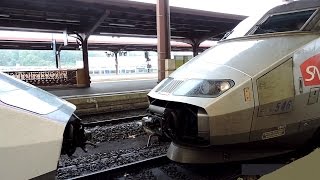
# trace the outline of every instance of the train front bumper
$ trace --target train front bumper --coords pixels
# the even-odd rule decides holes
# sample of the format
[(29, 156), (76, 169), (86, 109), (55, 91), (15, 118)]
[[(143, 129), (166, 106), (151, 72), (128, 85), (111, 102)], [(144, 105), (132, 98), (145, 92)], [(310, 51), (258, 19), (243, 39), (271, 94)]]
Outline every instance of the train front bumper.
[(152, 135), (156, 135), (161, 137), (168, 138), (180, 144), (184, 144), (192, 146), (209, 146), (210, 140), (209, 118), (205, 111), (201, 108), (194, 106), (179, 103), (175, 103), (175, 108), (170, 107), (166, 108), (154, 105), (150, 105), (148, 111), (149, 112), (148, 116), (142, 119), (144, 130), (148, 133)]

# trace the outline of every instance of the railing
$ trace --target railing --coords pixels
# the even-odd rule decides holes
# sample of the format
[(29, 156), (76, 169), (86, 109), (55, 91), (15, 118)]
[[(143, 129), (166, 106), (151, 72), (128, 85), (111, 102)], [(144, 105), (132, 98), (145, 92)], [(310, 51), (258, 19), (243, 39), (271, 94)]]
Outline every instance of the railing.
[(47, 70), (43, 71), (10, 71), (4, 72), (19, 79), (36, 86), (72, 86), (77, 85), (77, 70)]

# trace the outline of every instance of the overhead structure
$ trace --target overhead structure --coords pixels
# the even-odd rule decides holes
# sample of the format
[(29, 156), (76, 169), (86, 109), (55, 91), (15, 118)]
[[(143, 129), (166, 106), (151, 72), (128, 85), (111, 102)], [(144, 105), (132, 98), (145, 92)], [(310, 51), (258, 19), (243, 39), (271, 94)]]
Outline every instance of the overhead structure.
[[(86, 73), (88, 86), (90, 85), (87, 63), (88, 38), (92, 35), (132, 36), (137, 37), (156, 37), (157, 32), (156, 23), (156, 5), (152, 4), (123, 0), (67, 0), (8, 0), (0, 1), (0, 30), (15, 30), (43, 32), (62, 32), (66, 31), (69, 34), (76, 34), (81, 45), (83, 52), (84, 68)], [(242, 20), (246, 17), (243, 16), (195, 10), (175, 7), (170, 7), (171, 16), (170, 21), (171, 39), (179, 39), (190, 42), (194, 45), (206, 39), (216, 40), (221, 38), (225, 32), (231, 29)]]
[[(79, 32), (93, 34), (97, 35), (101, 34), (105, 35), (126, 36), (156, 37), (156, 5), (152, 4), (123, 0), (67, 0), (69, 1), (61, 0), (5, 0), (0, 2), (0, 29), (21, 30), (30, 29), (28, 30), (41, 31), (62, 32), (66, 29), (68, 33)], [(235, 15), (174, 7), (170, 7), (171, 18), (170, 20), (172, 38), (207, 39), (219, 40), (225, 32), (231, 29), (246, 17), (245, 16)]]
[[(139, 40), (132, 40), (129, 42), (125, 42), (121, 40), (104, 40), (103, 38), (99, 38), (99, 36), (95, 36), (95, 37), (88, 40), (88, 45), (89, 43), (88, 50), (115, 51), (157, 51), (157, 43), (152, 41), (153, 42), (143, 40), (137, 41)], [(0, 33), (0, 49), (38, 50), (52, 50), (53, 40), (49, 37), (45, 38), (41, 37), (14, 37), (2, 36)], [(61, 50), (79, 50), (79, 45), (76, 41), (69, 38), (67, 46), (63, 46), (64, 40), (60, 38), (54, 38), (54, 41), (57, 47)], [(181, 42), (171, 41), (171, 51), (192, 51), (192, 46), (189, 44)], [(199, 51), (201, 52), (209, 48), (215, 44), (208, 41), (208, 43), (205, 42), (199, 46)]]

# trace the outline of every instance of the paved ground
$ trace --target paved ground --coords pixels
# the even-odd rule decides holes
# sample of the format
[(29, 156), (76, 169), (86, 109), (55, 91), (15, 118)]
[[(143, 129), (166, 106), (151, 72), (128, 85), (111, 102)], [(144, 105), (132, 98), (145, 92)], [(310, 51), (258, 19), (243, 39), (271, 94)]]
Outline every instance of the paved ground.
[(130, 75), (108, 76), (104, 76), (96, 77), (98, 76), (91, 77), (91, 87), (87, 88), (80, 88), (58, 89), (52, 89), (46, 90), (58, 96), (63, 96), (86, 95), (99, 94), (103, 93), (105, 94), (122, 93), (143, 90), (150, 90), (157, 85), (157, 79), (156, 74), (139, 74), (137, 75)]
[(302, 158), (295, 161), (269, 174), (262, 177), (261, 180), (310, 180), (308, 179), (313, 180), (320, 179), (319, 163), (320, 159), (320, 149), (318, 148), (311, 153)]

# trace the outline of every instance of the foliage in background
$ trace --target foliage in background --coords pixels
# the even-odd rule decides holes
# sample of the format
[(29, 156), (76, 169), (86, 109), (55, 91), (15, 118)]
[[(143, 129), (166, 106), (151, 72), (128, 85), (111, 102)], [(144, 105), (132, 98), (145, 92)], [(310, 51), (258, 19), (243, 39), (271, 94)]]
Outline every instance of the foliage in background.
[[(54, 53), (52, 50), (0, 50), (0, 66), (12, 67), (13, 66), (38, 66), (55, 67), (56, 65)], [(80, 51), (62, 50), (60, 55), (62, 67), (72, 67), (76, 66), (76, 61), (82, 61), (82, 52)], [(103, 51), (89, 51), (89, 57), (106, 57), (106, 53)], [(144, 56), (144, 51), (137, 51), (135, 52), (128, 52), (127, 55), (130, 56)], [(150, 52), (149, 55), (151, 56), (155, 56), (158, 54), (155, 52)]]
[[(55, 67), (56, 61), (55, 63), (55, 59), (54, 52), (51, 50), (0, 50), (0, 66), (42, 66)], [(61, 64), (64, 66), (74, 66), (76, 65), (76, 61), (82, 60), (82, 52), (80, 51), (61, 51)]]

